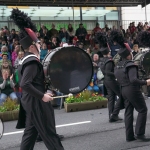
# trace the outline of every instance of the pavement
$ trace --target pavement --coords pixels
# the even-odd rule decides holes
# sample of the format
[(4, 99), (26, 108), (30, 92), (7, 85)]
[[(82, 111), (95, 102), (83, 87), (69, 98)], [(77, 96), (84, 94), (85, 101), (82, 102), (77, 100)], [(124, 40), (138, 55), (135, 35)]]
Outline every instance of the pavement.
[[(66, 113), (64, 109), (59, 110), (55, 109), (56, 127), (58, 135), (59, 134), (61, 134), (65, 136), (65, 138), (62, 142), (63, 145), (65, 150), (150, 150), (150, 142), (139, 142), (135, 141), (131, 142), (126, 142), (125, 137), (125, 133), (124, 122), (110, 123), (108, 121), (108, 112), (107, 108), (103, 108), (105, 109), (100, 109), (85, 111)], [(23, 130), (17, 130), (15, 129), (16, 121), (11, 121), (9, 122), (5, 122), (4, 125), (4, 134), (1, 140), (0, 141), (0, 150), (19, 150), (20, 148), (20, 144), (23, 133)], [(40, 142), (35, 144), (34, 150), (47, 150), (43, 142)], [(146, 136), (150, 137), (150, 114), (148, 111), (147, 125), (146, 132)], [(124, 118), (124, 110), (120, 110), (120, 117)], [(150, 108), (150, 99), (148, 99), (147, 101), (146, 99), (147, 107)], [(137, 113), (136, 110), (134, 114), (135, 121), (136, 121)]]

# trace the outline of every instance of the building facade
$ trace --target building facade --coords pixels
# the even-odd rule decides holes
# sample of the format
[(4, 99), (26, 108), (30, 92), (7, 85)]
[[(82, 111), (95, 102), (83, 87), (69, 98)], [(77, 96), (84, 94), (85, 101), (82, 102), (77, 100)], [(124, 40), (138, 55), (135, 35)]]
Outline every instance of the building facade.
[[(137, 24), (140, 20), (141, 22), (150, 21), (150, 16), (148, 15), (150, 11), (150, 5), (147, 6), (146, 9), (141, 7), (141, 5), (140, 5), (136, 7), (85, 7), (39, 7), (21, 6), (17, 7), (27, 13), (35, 23), (36, 24), (38, 29), (40, 29), (41, 24), (44, 24), (49, 30), (51, 27), (52, 23), (56, 25), (56, 27), (58, 30), (63, 27), (67, 28), (68, 24), (71, 23), (74, 27), (75, 29), (79, 27), (77, 26), (82, 22), (87, 30), (90, 31), (94, 28), (97, 22), (99, 23), (101, 28), (105, 28), (104, 27), (106, 23), (111, 29), (114, 25), (117, 29), (121, 24), (126, 30), (128, 27), (129, 23), (134, 21)], [(9, 29), (15, 28), (17, 31), (18, 29), (10, 19), (9, 16), (11, 12), (12, 8), (12, 6), (0, 6), (1, 11), (0, 22), (0, 29), (4, 26), (8, 26)]]

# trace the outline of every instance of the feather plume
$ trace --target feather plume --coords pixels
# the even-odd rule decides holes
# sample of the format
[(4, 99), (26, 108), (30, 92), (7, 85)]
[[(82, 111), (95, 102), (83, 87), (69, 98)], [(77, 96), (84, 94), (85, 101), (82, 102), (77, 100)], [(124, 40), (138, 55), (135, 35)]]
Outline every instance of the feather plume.
[(124, 46), (125, 40), (122, 34), (122, 33), (116, 30), (112, 30), (114, 31), (111, 31), (110, 35), (111, 39), (111, 41), (116, 42), (122, 47), (125, 48), (125, 44)]
[(100, 47), (108, 47), (107, 43), (107, 39), (105, 34), (101, 32), (100, 32), (96, 34), (96, 39), (100, 45)]
[(25, 13), (21, 11), (17, 8), (15, 9), (13, 9), (10, 16), (10, 19), (12, 19), (16, 25), (17, 25), (20, 30), (24, 31), (24, 28), (29, 28), (35, 32), (37, 31), (35, 24), (32, 22), (30, 17), (27, 17), (29, 16)]

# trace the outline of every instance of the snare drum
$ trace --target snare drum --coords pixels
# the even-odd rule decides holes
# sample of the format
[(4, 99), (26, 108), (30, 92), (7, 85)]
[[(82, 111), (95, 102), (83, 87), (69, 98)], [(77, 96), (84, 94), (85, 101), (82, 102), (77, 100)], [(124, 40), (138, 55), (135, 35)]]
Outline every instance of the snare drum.
[(149, 78), (150, 76), (150, 50), (146, 50), (148, 51), (143, 51), (139, 53), (134, 56), (133, 60), (136, 65), (138, 65), (139, 69), (140, 73), (139, 71), (140, 74), (138, 75), (143, 75), (147, 78)]

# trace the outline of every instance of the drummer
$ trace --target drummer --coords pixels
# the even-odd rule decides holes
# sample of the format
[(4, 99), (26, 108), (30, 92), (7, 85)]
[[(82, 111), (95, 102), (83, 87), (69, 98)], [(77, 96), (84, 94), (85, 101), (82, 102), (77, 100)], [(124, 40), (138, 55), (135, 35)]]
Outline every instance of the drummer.
[[(53, 150), (64, 150), (59, 137), (56, 133), (55, 121), (54, 116), (54, 111), (50, 102), (50, 101), (54, 99), (52, 98), (52, 94), (49, 94), (45, 93), (45, 89), (44, 76), (43, 67), (41, 64), (39, 59), (40, 45), (36, 36), (35, 35), (34, 31), (36, 31), (36, 28), (29, 17), (18, 9), (13, 9), (10, 18), (14, 20), (15, 24), (21, 29), (21, 31), (19, 35), (20, 39), (20, 43), (23, 48), (26, 52), (25, 56), (22, 60), (18, 69), (21, 78), (20, 85), (22, 89), (23, 92), (20, 107), (19, 118), (17, 126), (18, 129), (25, 128), (24, 133), (22, 139), (21, 146), (20, 150), (30, 150), (34, 149), (35, 142), (38, 134), (39, 133), (47, 148)], [(20, 20), (21, 17), (21, 22)]]
[[(110, 56), (110, 50), (107, 45), (106, 40), (107, 42), (105, 35), (99, 33), (99, 36), (97, 38), (101, 46), (100, 52), (103, 54), (103, 58), (100, 59), (100, 63), (98, 65), (101, 69), (102, 72), (104, 76), (104, 84), (107, 90), (108, 96), (108, 104), (109, 118), (109, 122), (115, 122), (119, 120), (122, 120), (118, 115), (120, 111), (121, 107), (121, 99), (117, 100), (117, 104), (116, 101), (116, 96), (120, 97), (120, 89), (119, 84), (116, 80), (114, 73), (114, 66), (115, 66), (114, 62)], [(104, 41), (102, 40), (105, 39)]]
[[(140, 89), (140, 86), (145, 85), (150, 85), (150, 79), (145, 81), (145, 80), (142, 81), (138, 79), (137, 75), (138, 73), (137, 72), (138, 70), (136, 65), (131, 61), (128, 60), (132, 60), (132, 55), (130, 51), (126, 48), (121, 48), (118, 53), (122, 58), (123, 60), (118, 63), (115, 71), (115, 75), (122, 88), (121, 89), (121, 93), (124, 99), (125, 107), (125, 119), (126, 135), (126, 139), (128, 142), (131, 141), (138, 140), (143, 141), (145, 142), (150, 141), (150, 139), (145, 137), (145, 132), (147, 116), (147, 107), (143, 96)], [(138, 112), (138, 116), (135, 131), (136, 137), (134, 134), (133, 128), (133, 124), (134, 118), (133, 120), (133, 115), (134, 107)]]
[[(140, 86), (145, 85), (149, 86), (150, 84), (150, 79), (146, 80), (139, 80), (138, 77), (138, 69), (137, 65), (135, 65), (133, 61), (131, 61), (133, 58), (132, 54), (131, 49), (127, 43), (124, 43), (124, 40), (120, 40), (120, 34), (119, 32), (114, 35), (116, 36), (118, 33), (118, 37), (115, 37), (116, 39), (118, 38), (121, 42), (119, 43), (122, 47), (118, 52), (122, 59), (122, 61), (118, 62), (118, 63), (115, 69), (115, 75), (121, 87), (121, 96), (123, 97), (125, 106), (125, 119), (126, 137), (126, 141), (128, 142), (136, 140), (145, 142), (150, 141), (150, 138), (146, 138), (145, 136), (145, 132), (147, 116), (147, 107), (143, 96), (140, 89)], [(134, 116), (133, 118), (134, 107), (138, 113), (138, 115), (135, 130), (135, 135), (134, 133), (133, 126)]]

